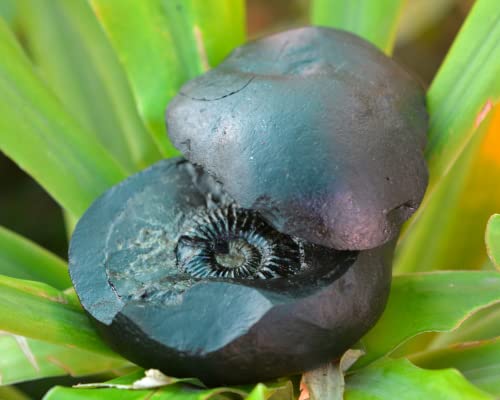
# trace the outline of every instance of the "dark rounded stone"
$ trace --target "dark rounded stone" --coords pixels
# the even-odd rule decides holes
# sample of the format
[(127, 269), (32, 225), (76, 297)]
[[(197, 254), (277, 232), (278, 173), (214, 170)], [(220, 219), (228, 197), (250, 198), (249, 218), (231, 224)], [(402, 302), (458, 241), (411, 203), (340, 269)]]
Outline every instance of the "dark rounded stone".
[(82, 305), (95, 322), (103, 338), (120, 354), (146, 368), (157, 368), (170, 375), (180, 377), (197, 377), (210, 385), (249, 383), (308, 370), (340, 355), (358, 340), (375, 322), (383, 311), (390, 285), (393, 242), (373, 250), (359, 251), (338, 251), (302, 241), (298, 238), (275, 232), (259, 214), (238, 207), (213, 179), (183, 159), (172, 159), (163, 161), (115, 186), (94, 202), (78, 223), (70, 244), (70, 275)]
[(423, 155), (428, 124), (423, 88), (402, 68), (372, 45), (353, 34), (327, 28), (307, 27), (284, 32), (255, 41), (238, 48), (218, 67), (187, 83), (168, 107), (167, 120), (169, 134), (176, 147), (192, 162), (200, 165), (222, 183), (226, 191), (244, 208), (258, 210), (278, 230), (327, 247), (352, 250), (374, 248), (394, 238), (403, 222), (416, 210), (424, 194), (427, 183), (427, 171)]

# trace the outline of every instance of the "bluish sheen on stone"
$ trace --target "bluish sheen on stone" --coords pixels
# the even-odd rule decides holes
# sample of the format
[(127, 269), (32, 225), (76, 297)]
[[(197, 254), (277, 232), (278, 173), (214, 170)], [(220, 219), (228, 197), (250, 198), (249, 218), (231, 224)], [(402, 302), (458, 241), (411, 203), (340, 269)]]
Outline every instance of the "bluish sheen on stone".
[(175, 146), (192, 162), (200, 165), (222, 183), (225, 189), (242, 207), (257, 210), (278, 230), (327, 247), (352, 250), (374, 248), (394, 238), (405, 220), (416, 210), (424, 194), (427, 183), (427, 171), (423, 155), (428, 125), (424, 91), (420, 84), (391, 59), (363, 39), (346, 32), (325, 28), (307, 27), (284, 32), (258, 40), (238, 48), (218, 67), (187, 83), (168, 107), (167, 120), (169, 134)]
[(92, 318), (102, 336), (112, 348), (130, 360), (146, 368), (157, 368), (169, 375), (180, 377), (198, 377), (208, 385), (250, 383), (305, 371), (339, 356), (357, 341), (376, 321), (383, 310), (390, 286), (393, 243), (368, 251), (339, 251), (312, 244), (301, 242), (301, 267), (299, 272), (290, 276), (267, 279), (194, 278), (176, 264), (176, 247), (179, 239), (191, 225), (192, 216), (204, 209), (231, 201), (214, 181), (181, 158), (162, 161), (116, 185), (94, 202), (77, 224), (70, 246), (70, 275), (83, 307)]

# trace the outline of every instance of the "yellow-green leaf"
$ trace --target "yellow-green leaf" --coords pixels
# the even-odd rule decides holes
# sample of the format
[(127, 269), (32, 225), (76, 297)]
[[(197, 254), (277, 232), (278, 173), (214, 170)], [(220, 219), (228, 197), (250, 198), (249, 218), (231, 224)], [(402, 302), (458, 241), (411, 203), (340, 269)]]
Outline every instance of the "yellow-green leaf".
[(313, 0), (311, 4), (311, 19), (313, 24), (332, 27), (349, 31), (358, 35), (371, 42), (388, 54), (392, 53), (398, 23), (404, 4), (404, 0), (352, 0), (348, 1), (334, 0)]
[(126, 175), (124, 171), (93, 136), (82, 128), (66, 111), (59, 101), (35, 73), (31, 63), (4, 22), (0, 19), (0, 125), (0, 150), (11, 158), (38, 181), (59, 203), (77, 217), (82, 214), (96, 197), (109, 187), (123, 179)]
[(105, 372), (131, 365), (126, 360), (102, 356), (88, 351), (70, 348), (19, 336), (0, 334), (0, 372), (1, 380), (0, 384), (5, 385), (42, 378), (65, 375), (80, 376)]
[(429, 200), (424, 204), (425, 208), (411, 224), (400, 238), (396, 253), (394, 268), (396, 273), (436, 270), (465, 269), (481, 269), (487, 259), (487, 254), (484, 238), (487, 221), (491, 214), (500, 209), (500, 138), (500, 106), (495, 106), (477, 129), (470, 143), (450, 172), (440, 183)]
[(433, 369), (450, 368), (456, 368), (468, 379), (474, 384), (480, 388), (496, 396), (500, 396), (500, 337), (493, 339), (456, 344), (445, 348), (421, 352), (410, 356), (410, 360), (417, 365), (423, 368)]
[(347, 377), (345, 400), (386, 400), (390, 399), (407, 400), (420, 400), (424, 399), (441, 400), (493, 400), (493, 397), (474, 386), (463, 377), (458, 371), (451, 369), (446, 369), (434, 371), (421, 369), (413, 365), (407, 360), (402, 359), (398, 360), (384, 359)]
[(160, 159), (160, 153), (139, 117), (137, 108), (126, 76), (113, 49), (86, 1), (49, 0), (49, 2), (34, 0), (22, 0), (21, 19), (30, 53), (43, 77), (72, 115), (92, 135), (131, 173), (143, 168)]
[[(146, 400), (150, 399), (159, 400), (209, 400), (226, 399), (225, 394), (235, 399), (242, 399), (247, 393), (239, 389), (226, 388), (224, 387), (211, 389), (201, 388), (174, 383), (157, 389), (137, 390), (131, 390), (116, 388), (95, 388), (91, 389), (81, 388), (76, 388), (56, 387), (50, 390), (42, 400), (100, 400), (104, 399), (109, 400)], [(138, 372), (109, 381), (110, 384), (117, 385), (130, 385), (143, 377), (145, 372), (139, 370)]]
[(169, 142), (166, 135), (165, 118), (166, 107), (171, 98), (175, 96), (183, 83), (219, 63), (228, 52), (244, 41), (244, 4), (242, 0), (191, 0), (187, 1), (173, 0), (164, 1), (160, 0), (139, 1), (131, 0), (90, 0), (95, 13), (109, 37), (126, 72), (134, 93), (141, 116), (165, 156), (173, 156), (178, 153)]
[(490, 305), (500, 302), (500, 273), (496, 272), (457, 271), (448, 272), (418, 273), (398, 276), (394, 278), (387, 306), (381, 318), (374, 327), (362, 338), (361, 343), (367, 353), (354, 366), (359, 367), (367, 364), (389, 353), (409, 339), (423, 332), (449, 331), (455, 328), (471, 314)]
[(59, 345), (91, 351), (102, 355), (120, 359), (120, 357), (111, 351), (100, 339), (90, 321), (79, 305), (74, 302), (74, 298), (48, 285), (38, 282), (16, 279), (0, 275), (0, 330), (14, 334), (40, 340)]
[(61, 259), (30, 241), (0, 226), (0, 274), (16, 278), (23, 279), (34, 280), (44, 282), (58, 289), (65, 289), (71, 286), (71, 282), (69, 276), (66, 263)]
[(486, 243), (488, 254), (491, 260), (496, 267), (500, 269), (500, 214), (494, 214), (489, 220), (487, 225), (486, 236)]
[(472, 138), (477, 127), (484, 115), (500, 98), (500, 65), (498, 61), (500, 57), (500, 9), (496, 0), (477, 0), (460, 31), (430, 88), (427, 96), (430, 119), (429, 141), (426, 151), (430, 172), (430, 191), (434, 190), (436, 184), (446, 175)]

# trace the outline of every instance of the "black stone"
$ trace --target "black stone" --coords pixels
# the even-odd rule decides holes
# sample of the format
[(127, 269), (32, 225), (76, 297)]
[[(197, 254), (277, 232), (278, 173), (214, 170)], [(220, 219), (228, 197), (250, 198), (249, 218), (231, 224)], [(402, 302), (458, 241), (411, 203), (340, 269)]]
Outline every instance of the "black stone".
[(423, 156), (428, 125), (424, 91), (420, 84), (391, 59), (363, 39), (346, 32), (325, 28), (307, 27), (279, 33), (240, 47), (216, 68), (186, 84), (168, 107), (167, 120), (169, 134), (176, 147), (192, 162), (200, 165), (222, 183), (226, 192), (244, 208), (258, 210), (277, 230), (327, 247), (352, 250), (374, 248), (394, 238), (403, 222), (416, 210), (424, 194), (427, 183), (427, 171)]
[[(281, 257), (293, 259), (295, 267), (276, 277), (262, 279), (255, 275), (240, 279), (215, 277), (200, 278), (187, 273), (177, 261), (179, 239), (197, 227), (196, 215), (237, 206), (215, 181), (183, 159), (172, 159), (163, 161), (115, 186), (94, 202), (78, 223), (70, 243), (70, 274), (82, 305), (95, 322), (101, 334), (113, 349), (145, 368), (157, 368), (170, 375), (180, 377), (197, 377), (210, 385), (249, 383), (308, 370), (340, 355), (358, 340), (376, 322), (384, 307), (390, 285), (393, 242), (373, 250), (359, 251), (336, 251), (275, 232), (257, 217), (248, 226), (258, 226), (259, 234), (265, 236), (262, 246), (269, 242), (274, 249), (282, 240), (286, 245), (286, 251), (276, 253)], [(232, 241), (227, 232), (236, 232), (230, 222), (222, 236)], [(213, 246), (213, 251), (228, 251), (221, 243)]]

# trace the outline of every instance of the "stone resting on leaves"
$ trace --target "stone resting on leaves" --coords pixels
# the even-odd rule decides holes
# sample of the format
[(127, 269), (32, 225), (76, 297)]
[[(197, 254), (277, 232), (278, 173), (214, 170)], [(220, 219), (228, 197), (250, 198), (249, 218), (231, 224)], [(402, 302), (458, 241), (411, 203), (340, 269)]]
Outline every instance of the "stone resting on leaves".
[(250, 383), (309, 370), (342, 354), (374, 324), (383, 311), (390, 287), (392, 251), (401, 225), (418, 208), (428, 182), (423, 153), (426, 140), (427, 118), (423, 89), (408, 73), (370, 44), (351, 34), (333, 29), (306, 27), (273, 35), (238, 48), (216, 68), (186, 84), (167, 109), (169, 137), (186, 158), (164, 160), (122, 182), (97, 199), (78, 223), (70, 244), (70, 273), (80, 301), (111, 348), (145, 368), (156, 368), (175, 377), (197, 377), (210, 385)]

